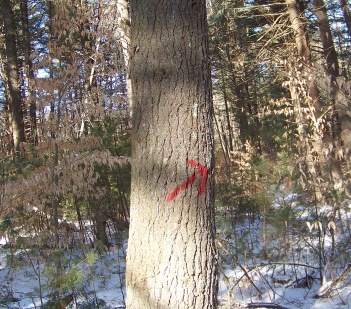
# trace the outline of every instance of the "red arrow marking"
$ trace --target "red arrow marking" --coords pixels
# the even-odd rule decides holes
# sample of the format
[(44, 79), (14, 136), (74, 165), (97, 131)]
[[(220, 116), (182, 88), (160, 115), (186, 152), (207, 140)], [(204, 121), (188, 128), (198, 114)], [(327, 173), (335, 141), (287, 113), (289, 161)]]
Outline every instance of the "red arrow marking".
[(205, 190), (208, 174), (208, 169), (207, 167), (200, 164), (197, 161), (189, 159), (188, 158), (187, 163), (190, 165), (198, 169), (197, 170), (197, 171), (192, 174), (187, 180), (170, 192), (167, 196), (167, 201), (169, 202), (173, 200), (179, 193), (180, 191), (185, 189), (195, 181), (197, 175), (199, 175), (202, 177), (202, 181), (200, 187), (198, 191), (198, 195), (201, 195)]

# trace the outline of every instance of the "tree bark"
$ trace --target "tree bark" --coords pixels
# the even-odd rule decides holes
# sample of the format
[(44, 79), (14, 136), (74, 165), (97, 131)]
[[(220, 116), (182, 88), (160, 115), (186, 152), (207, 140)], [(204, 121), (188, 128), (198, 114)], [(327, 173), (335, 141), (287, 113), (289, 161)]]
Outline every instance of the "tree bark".
[(244, 97), (242, 93), (241, 86), (238, 85), (235, 74), (235, 69), (233, 64), (233, 60), (230, 54), (229, 44), (226, 44), (226, 53), (228, 64), (228, 68), (230, 73), (231, 87), (235, 90), (236, 98), (235, 106), (236, 110), (236, 114), (239, 125), (240, 133), (240, 137), (242, 149), (245, 149), (245, 145), (249, 138), (249, 125), (247, 117), (247, 107), (245, 103)]
[(323, 114), (322, 109), (319, 102), (319, 90), (317, 86), (314, 74), (312, 70), (312, 62), (310, 48), (304, 20), (302, 19), (302, 15), (304, 11), (303, 2), (299, 0), (286, 0), (286, 2), (288, 9), (290, 21), (295, 34), (295, 39), (297, 50), (298, 55), (302, 61), (303, 65), (302, 69), (310, 71), (310, 75), (311, 79), (309, 83), (308, 95), (309, 95), (315, 105), (316, 116), (319, 117)]
[[(295, 70), (299, 73), (303, 73), (311, 79), (307, 82), (306, 89), (302, 89), (299, 85), (302, 74), (299, 74), (300, 77), (296, 77), (294, 72), (292, 72), (292, 82), (290, 82), (290, 89), (291, 97), (294, 107), (294, 112), (297, 125), (297, 129), (300, 141), (299, 149), (300, 155), (304, 157), (305, 164), (315, 190), (315, 196), (317, 201), (323, 200), (322, 193), (317, 180), (320, 176), (320, 161), (317, 155), (322, 152), (323, 143), (320, 131), (320, 126), (322, 122), (323, 111), (320, 102), (320, 95), (313, 70), (313, 66), (307, 33), (305, 27), (305, 23), (302, 17), (304, 12), (304, 3), (299, 0), (285, 0), (291, 25), (294, 32), (298, 58), (295, 64)], [(302, 111), (309, 108), (309, 117)]]
[(118, 18), (119, 30), (121, 34), (121, 42), (123, 55), (126, 71), (126, 83), (127, 87), (128, 99), (131, 112), (132, 110), (132, 90), (130, 74), (129, 68), (130, 56), (130, 19), (128, 7), (128, 0), (118, 0), (117, 2)]
[[(131, 71), (133, 99), (132, 167), (131, 218), (128, 246), (126, 278), (127, 286), (127, 308), (195, 308), (217, 308), (217, 269), (215, 244), (214, 205), (212, 104), (205, 1), (171, 0), (151, 1), (131, 0)], [(199, 177), (191, 184), (187, 179), (206, 174), (208, 167), (208, 179)], [(195, 160), (205, 167), (196, 166)], [(174, 189), (183, 183), (180, 190)], [(171, 200), (169, 192), (174, 192)]]
[(20, 87), (17, 63), (17, 55), (16, 32), (13, 13), (10, 0), (0, 0), (0, 9), (2, 13), (1, 16), (4, 23), (5, 40), (6, 50), (6, 71), (7, 75), (8, 97), (7, 95), (8, 102), (9, 118), (11, 126), (15, 154), (18, 155), (20, 152), (20, 145), (25, 139), (24, 131), (23, 114), (21, 99)]
[[(79, 31), (80, 35), (81, 47), (83, 52), (84, 64), (84, 94), (82, 100), (81, 128), (78, 136), (88, 135), (90, 123), (92, 118), (89, 114), (88, 109), (96, 107), (98, 100), (98, 96), (96, 84), (96, 54), (98, 53), (100, 45), (100, 39), (91, 29), (90, 21), (87, 16), (86, 17), (83, 12), (80, 17), (81, 21), (79, 25)], [(87, 1), (85, 0), (81, 2), (81, 6), (87, 6)]]
[(20, 4), (21, 6), (21, 13), (23, 29), (23, 35), (25, 66), (25, 70), (27, 77), (27, 93), (28, 91), (27, 99), (27, 103), (29, 110), (29, 132), (27, 133), (26, 140), (31, 142), (33, 145), (38, 143), (37, 129), (36, 108), (36, 97), (34, 76), (33, 63), (31, 57), (32, 50), (31, 43), (31, 38), (29, 26), (28, 0), (22, 0)]
[(349, 41), (351, 41), (351, 15), (349, 6), (347, 0), (339, 0), (340, 5), (342, 10), (345, 22), (346, 25), (349, 38)]
[[(318, 19), (318, 23), (321, 40), (323, 48), (323, 52), (326, 63), (327, 73), (330, 80), (330, 94), (331, 106), (333, 109), (333, 116), (331, 125), (332, 129), (334, 146), (336, 153), (340, 139), (346, 151), (345, 154), (350, 153), (351, 145), (351, 141), (350, 137), (351, 131), (351, 118), (349, 114), (348, 102), (338, 95), (340, 90), (338, 83), (339, 71), (338, 56), (334, 45), (332, 32), (325, 4), (323, 0), (314, 0), (313, 4), (315, 9), (314, 11)], [(331, 173), (332, 179), (336, 188), (340, 187), (342, 182), (342, 174), (340, 162), (340, 158), (334, 155), (331, 162)]]

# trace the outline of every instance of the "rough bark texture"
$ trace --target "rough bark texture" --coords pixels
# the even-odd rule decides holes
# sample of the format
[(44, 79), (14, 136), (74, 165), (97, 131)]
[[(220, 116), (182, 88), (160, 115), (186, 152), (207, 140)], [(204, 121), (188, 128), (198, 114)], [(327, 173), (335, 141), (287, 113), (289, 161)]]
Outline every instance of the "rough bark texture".
[(345, 22), (347, 29), (348, 34), (349, 36), (349, 40), (351, 40), (351, 17), (349, 5), (347, 0), (339, 0), (340, 6), (342, 10)]
[(20, 145), (24, 140), (24, 133), (23, 112), (21, 104), (21, 96), (20, 92), (18, 71), (17, 64), (16, 30), (15, 30), (13, 14), (10, 0), (0, 0), (0, 7), (1, 11), (0, 15), (3, 19), (5, 36), (6, 54), (7, 61), (6, 62), (7, 83), (8, 89), (8, 97), (9, 117), (12, 129), (13, 140), (15, 153), (20, 153)]
[(26, 117), (30, 119), (29, 120), (25, 129), (25, 135), (26, 141), (36, 144), (38, 143), (37, 129), (36, 110), (36, 103), (35, 80), (32, 58), (31, 56), (32, 52), (31, 41), (31, 37), (29, 23), (28, 0), (22, 0), (20, 4), (21, 9), (21, 13), (23, 37), (23, 45), (25, 53), (24, 57), (25, 59), (25, 66), (27, 85), (27, 102), (26, 102), (29, 107), (29, 115)]
[(126, 83), (127, 87), (128, 97), (129, 104), (132, 110), (132, 92), (130, 74), (129, 68), (130, 56), (130, 19), (128, 7), (128, 0), (117, 0), (118, 19), (119, 31), (121, 36), (120, 40), (121, 42), (123, 54), (126, 69)]
[[(216, 308), (217, 284), (217, 272), (215, 247), (213, 157), (213, 137), (210, 74), (209, 66), (205, 1), (169, 0), (131, 0), (130, 4), (131, 12), (131, 70), (133, 97), (132, 176), (131, 211), (131, 220), (128, 247), (126, 276), (127, 284), (127, 308), (153, 308)], [(166, 200), (168, 194), (195, 172), (196, 168), (186, 163), (190, 158), (209, 168), (209, 173), (204, 194), (198, 195), (201, 177), (197, 178), (194, 183), (185, 188), (170, 202)]]
[[(328, 76), (330, 79), (330, 95), (331, 103), (334, 113), (332, 123), (333, 139), (336, 150), (337, 153), (338, 151), (339, 138), (340, 139), (345, 149), (345, 154), (349, 155), (351, 147), (351, 141), (350, 137), (351, 131), (351, 117), (349, 113), (348, 101), (344, 99), (342, 95), (339, 95), (340, 90), (338, 85), (339, 67), (337, 53), (334, 45), (332, 32), (325, 4), (323, 0), (313, 0), (314, 7), (314, 11), (318, 19), (318, 23), (321, 40), (323, 48), (323, 52), (326, 62), (326, 67)], [(343, 179), (340, 163), (340, 159), (335, 153), (331, 165), (331, 174), (336, 188), (341, 187), (342, 177)]]
[[(304, 160), (306, 165), (307, 171), (312, 180), (317, 200), (322, 200), (322, 193), (317, 181), (320, 176), (320, 162), (317, 154), (322, 151), (323, 145), (322, 137), (320, 133), (320, 126), (322, 119), (323, 111), (320, 103), (319, 92), (314, 74), (308, 37), (305, 27), (305, 23), (303, 19), (304, 5), (302, 1), (298, 0), (285, 0), (292, 28), (294, 31), (298, 57), (296, 70), (310, 77), (310, 79), (306, 87), (306, 96), (303, 90), (299, 88), (299, 79), (290, 83), (290, 90), (292, 102), (294, 106), (294, 112), (300, 141), (299, 150), (301, 156), (304, 156)], [(310, 116), (312, 121), (307, 117), (303, 110), (310, 106), (315, 109), (310, 111)]]
[(302, 17), (304, 11), (303, 2), (299, 0), (285, 0), (288, 8), (289, 17), (295, 36), (295, 40), (298, 54), (303, 64), (302, 70), (309, 70), (311, 79), (310, 78), (308, 93), (314, 104), (316, 116), (319, 117), (323, 114), (321, 105), (320, 107), (319, 96), (320, 94), (317, 86), (314, 74), (312, 70), (312, 62), (310, 49), (305, 24), (306, 24)]

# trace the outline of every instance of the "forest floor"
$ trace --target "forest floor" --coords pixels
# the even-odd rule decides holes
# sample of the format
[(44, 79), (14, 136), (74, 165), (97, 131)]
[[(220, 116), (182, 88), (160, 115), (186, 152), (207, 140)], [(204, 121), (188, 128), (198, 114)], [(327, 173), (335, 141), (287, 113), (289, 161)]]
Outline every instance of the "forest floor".
[[(220, 254), (220, 269), (219, 296), (220, 308), (287, 308), (318, 309), (351, 308), (351, 265), (337, 264), (330, 272), (335, 274), (321, 287), (319, 262), (314, 253), (315, 249), (313, 241), (317, 238), (299, 237), (287, 233), (282, 237), (275, 237), (269, 244), (269, 258), (262, 259), (262, 234), (263, 222), (262, 218), (251, 219), (247, 218), (236, 224), (234, 234), (232, 225), (222, 216), (218, 220), (218, 246)], [(94, 252), (82, 254), (83, 250), (68, 250), (61, 259), (66, 274), (61, 282), (64, 286), (66, 299), (61, 299), (71, 304), (66, 308), (125, 308), (125, 264), (126, 240), (123, 245), (111, 247), (109, 251), (102, 254)], [(0, 308), (41, 308), (44, 303), (49, 309), (48, 300), (55, 292), (55, 265), (49, 252), (34, 249), (13, 251), (5, 246), (0, 246)], [(321, 294), (333, 283), (333, 287), (325, 297), (315, 297)], [(324, 243), (328, 242), (327, 235), (324, 236)], [(279, 255), (284, 252), (283, 256), (279, 261)], [(241, 252), (238, 256), (233, 253)], [(0, 245), (4, 245), (3, 239)]]
[(344, 201), (341, 211), (334, 222), (329, 221), (334, 208), (327, 205), (312, 205), (306, 206), (306, 201), (298, 195), (280, 189), (273, 194), (273, 202), (264, 219), (262, 215), (251, 218), (247, 216), (239, 220), (226, 219), (229, 214), (217, 216), (217, 235), (220, 258), (220, 277), (219, 300), (222, 308), (257, 308), (322, 309), (351, 308), (351, 241), (349, 225), (351, 201)]
[[(222, 252), (221, 273), (219, 287), (219, 294), (220, 308), (272, 308), (281, 309), (285, 308), (294, 309), (334, 309), (351, 308), (351, 264), (345, 265), (338, 265), (338, 270), (335, 269), (335, 280), (330, 279), (322, 285), (320, 280), (318, 263), (316, 262), (314, 257), (303, 261), (295, 259), (293, 254), (281, 261), (266, 260), (251, 254), (246, 258), (241, 257), (240, 261), (235, 258), (231, 253), (226, 250)], [(255, 222), (251, 225), (250, 229), (258, 231), (262, 228), (260, 222)], [(308, 257), (309, 250), (307, 247), (301, 250), (305, 252)], [(333, 288), (329, 290), (327, 289), (334, 283)], [(323, 295), (326, 290), (328, 294)], [(340, 281), (336, 282), (339, 277)], [(344, 272), (345, 276), (341, 276)]]

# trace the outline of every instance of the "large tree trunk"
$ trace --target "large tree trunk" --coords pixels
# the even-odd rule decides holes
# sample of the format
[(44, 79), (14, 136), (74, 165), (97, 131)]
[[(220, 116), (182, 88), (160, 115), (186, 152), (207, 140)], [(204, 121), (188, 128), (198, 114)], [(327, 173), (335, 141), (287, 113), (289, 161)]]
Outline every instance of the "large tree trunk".
[[(205, 1), (171, 0), (130, 0), (132, 26), (131, 35), (131, 70), (133, 97), (132, 171), (131, 220), (129, 236), (126, 274), (127, 288), (127, 308), (176, 308), (216, 308), (217, 284), (214, 214), (213, 143), (211, 92), (211, 80), (209, 66)], [(195, 176), (199, 177), (191, 184)], [(178, 191), (174, 189), (181, 184)], [(196, 162), (205, 167), (198, 166)]]
[(320, 95), (312, 68), (312, 62), (311, 55), (308, 38), (306, 31), (305, 21), (303, 20), (302, 15), (304, 11), (304, 5), (302, 1), (298, 0), (285, 0), (288, 8), (289, 17), (293, 30), (294, 30), (296, 46), (298, 55), (303, 64), (301, 69), (309, 72), (310, 76), (310, 80), (308, 86), (308, 96), (312, 99), (315, 108), (316, 116), (319, 117), (322, 115), (322, 108), (319, 101), (319, 95)]
[(8, 89), (8, 108), (14, 146), (14, 152), (18, 155), (20, 151), (20, 145), (25, 139), (24, 131), (23, 114), (21, 99), (20, 87), (17, 63), (16, 29), (15, 29), (13, 13), (10, 0), (0, 0), (0, 7), (1, 13), (0, 13), (4, 23), (6, 54), (7, 61), (6, 62), (7, 83)]
[(338, 85), (339, 69), (338, 59), (333, 40), (333, 37), (327, 11), (325, 4), (323, 0), (314, 0), (314, 11), (318, 19), (318, 24), (323, 50), (324, 57), (326, 61), (328, 78), (330, 78), (330, 96), (331, 104), (330, 104), (334, 111), (331, 125), (332, 129), (335, 152), (331, 161), (331, 172), (332, 179), (336, 188), (340, 187), (342, 182), (342, 173), (340, 163), (340, 159), (337, 155), (339, 146), (339, 140), (341, 140), (345, 150), (346, 148), (345, 154), (349, 155), (351, 147), (351, 140), (350, 136), (351, 132), (351, 118), (349, 114), (348, 102), (339, 93), (340, 90)]
[(342, 10), (345, 22), (347, 28), (348, 36), (349, 34), (349, 39), (351, 42), (351, 15), (349, 5), (347, 0), (339, 0), (340, 5)]
[[(306, 31), (305, 22), (302, 17), (304, 12), (304, 3), (299, 0), (286, 0), (287, 8), (292, 28), (294, 32), (298, 58), (295, 65), (295, 69), (299, 74), (292, 73), (292, 80), (290, 83), (290, 89), (291, 97), (294, 107), (294, 112), (300, 141), (299, 150), (300, 154), (304, 159), (305, 166), (315, 189), (316, 200), (322, 200), (322, 193), (317, 180), (320, 176), (321, 169), (320, 166), (320, 158), (317, 156), (322, 152), (323, 142), (320, 128), (322, 121), (323, 111), (320, 103), (319, 92), (314, 74), (308, 37)], [(306, 78), (308, 75), (309, 81), (305, 89), (301, 89), (301, 80), (297, 79)], [(304, 110), (309, 110), (309, 116), (305, 114)]]

